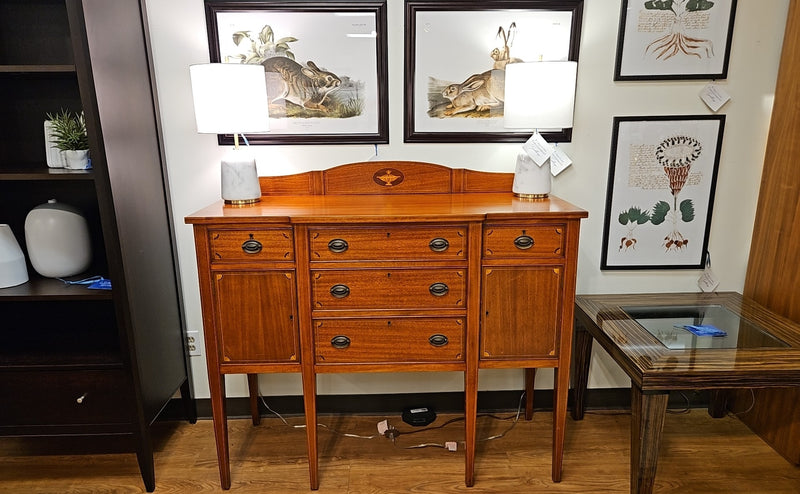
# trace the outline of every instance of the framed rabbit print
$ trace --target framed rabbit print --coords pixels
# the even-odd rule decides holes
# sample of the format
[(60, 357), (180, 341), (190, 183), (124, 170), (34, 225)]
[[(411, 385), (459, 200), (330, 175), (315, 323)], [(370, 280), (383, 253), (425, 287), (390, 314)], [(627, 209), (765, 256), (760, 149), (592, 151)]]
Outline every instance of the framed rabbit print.
[[(265, 72), (271, 129), (266, 133), (245, 136), (251, 144), (339, 144), (388, 143), (387, 45), (386, 34), (386, 1), (359, 0), (306, 2), (300, 1), (204, 0), (211, 62), (263, 65)], [(219, 144), (233, 144), (233, 135), (219, 135)]]
[[(420, 0), (406, 0), (405, 81), (404, 142), (523, 142), (529, 138), (532, 131), (505, 129), (503, 121), (506, 65), (511, 63), (545, 61), (577, 61), (582, 17), (583, 0), (500, 0), (489, 2), (478, 0), (446, 1)], [(538, 129), (549, 142), (567, 141), (571, 140), (571, 129)]]

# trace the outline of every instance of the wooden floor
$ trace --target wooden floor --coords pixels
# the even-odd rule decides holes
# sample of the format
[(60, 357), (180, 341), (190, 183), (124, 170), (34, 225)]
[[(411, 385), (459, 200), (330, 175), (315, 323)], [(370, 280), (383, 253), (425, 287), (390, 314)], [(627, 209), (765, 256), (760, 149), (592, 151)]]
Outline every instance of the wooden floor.
[[(557, 484), (550, 481), (551, 412), (537, 412), (532, 422), (521, 421), (503, 437), (479, 443), (476, 462), (476, 485), (469, 489), (463, 485), (464, 451), (449, 452), (442, 448), (404, 449), (413, 445), (463, 439), (463, 422), (456, 422), (436, 430), (400, 435), (394, 445), (388, 438), (359, 439), (322, 429), (320, 433), (320, 494), (442, 493), (627, 493), (629, 489), (629, 414), (621, 412), (588, 412), (583, 422), (567, 422), (563, 481)], [(800, 469), (788, 463), (735, 418), (711, 419), (704, 410), (695, 409), (689, 413), (667, 415), (655, 493), (800, 493)], [(144, 492), (134, 454), (34, 455), (25, 441), (0, 438), (0, 493), (123, 493)], [(232, 493), (309, 493), (304, 429), (285, 426), (278, 418), (264, 418), (260, 426), (253, 427), (249, 420), (230, 420)], [(201, 420), (197, 424), (167, 423), (156, 424), (156, 493), (220, 493), (211, 420)], [(398, 417), (320, 416), (320, 422), (342, 433), (373, 435), (378, 422), (385, 418), (401, 431), (415, 431)], [(511, 423), (484, 416), (479, 419), (479, 438), (499, 434)], [(453, 416), (440, 416), (432, 426), (437, 426)], [(286, 419), (293, 424), (303, 423), (301, 416)]]

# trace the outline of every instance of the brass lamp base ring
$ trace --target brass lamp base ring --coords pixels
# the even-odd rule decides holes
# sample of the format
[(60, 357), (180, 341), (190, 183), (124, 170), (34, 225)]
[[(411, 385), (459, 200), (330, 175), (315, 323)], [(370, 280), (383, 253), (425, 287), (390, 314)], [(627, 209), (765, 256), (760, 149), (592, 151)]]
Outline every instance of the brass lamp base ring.
[(245, 199), (227, 200), (229, 199), (224, 200), (224, 203), (228, 205), (234, 205), (238, 206), (256, 204), (254, 203), (260, 202), (260, 198), (254, 198), (252, 199)]
[(549, 197), (549, 194), (547, 193), (530, 194), (526, 193), (514, 193), (518, 198), (527, 200), (544, 199)]

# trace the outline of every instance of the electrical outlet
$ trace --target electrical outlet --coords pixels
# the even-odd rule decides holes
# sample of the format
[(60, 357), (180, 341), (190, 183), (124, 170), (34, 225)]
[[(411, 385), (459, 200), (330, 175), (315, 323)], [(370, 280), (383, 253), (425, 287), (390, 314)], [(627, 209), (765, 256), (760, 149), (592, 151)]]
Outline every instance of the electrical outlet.
[(195, 330), (193, 331), (191, 330), (186, 332), (186, 337), (187, 347), (189, 351), (189, 356), (198, 356), (202, 355), (199, 336), (199, 331)]

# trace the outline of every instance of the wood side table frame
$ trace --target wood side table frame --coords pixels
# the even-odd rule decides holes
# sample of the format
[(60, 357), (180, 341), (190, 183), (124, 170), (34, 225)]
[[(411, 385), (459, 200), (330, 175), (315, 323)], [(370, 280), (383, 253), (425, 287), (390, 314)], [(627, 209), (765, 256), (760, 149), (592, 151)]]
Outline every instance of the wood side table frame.
[(316, 377), (319, 373), (366, 372), (456, 371), (465, 373), (465, 485), (474, 485), (478, 375), (479, 368), (525, 368), (526, 418), (531, 418), (534, 368), (555, 369), (552, 480), (561, 480), (580, 220), (588, 213), (558, 198), (530, 201), (517, 198), (510, 192), (513, 174), (453, 169), (430, 163), (393, 161), (354, 163), (325, 170), (280, 177), (261, 177), (262, 202), (243, 208), (216, 203), (186, 218), (194, 228), (209, 381), (221, 484), (227, 490), (231, 484), (224, 379), (226, 374), (247, 374), (254, 423), (258, 423), (257, 373), (300, 372), (302, 377), (311, 489), (318, 489)]
[[(649, 493), (653, 490), (662, 431), (669, 391), (703, 389), (713, 392), (709, 414), (715, 417), (724, 415), (724, 407), (714, 400), (715, 396), (729, 389), (800, 386), (800, 325), (778, 315), (737, 293), (727, 292), (710, 294), (694, 293), (619, 295), (578, 295), (576, 299), (573, 369), (574, 405), (571, 415), (576, 421), (583, 418), (592, 344), (596, 340), (632, 380), (631, 455), (631, 492), (639, 494)], [(633, 306), (689, 306), (693, 305), (720, 305), (785, 343), (786, 347), (777, 347), (671, 350), (625, 313), (620, 307)]]

